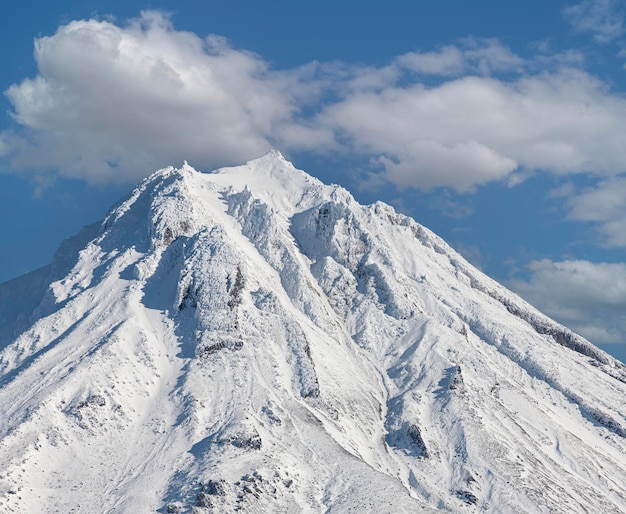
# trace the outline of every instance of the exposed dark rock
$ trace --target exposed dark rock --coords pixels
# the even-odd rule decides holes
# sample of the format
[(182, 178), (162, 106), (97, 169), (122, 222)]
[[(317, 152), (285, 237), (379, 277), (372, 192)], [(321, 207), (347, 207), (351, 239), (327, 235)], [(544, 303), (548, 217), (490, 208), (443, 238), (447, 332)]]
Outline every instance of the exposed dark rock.
[(204, 484), (204, 492), (210, 495), (221, 496), (225, 496), (226, 492), (224, 487), (225, 483), (223, 480), (210, 480)]
[(92, 406), (96, 406), (101, 407), (106, 405), (105, 399), (102, 395), (96, 394), (90, 396), (84, 401), (79, 404), (76, 408), (80, 409), (85, 407)]
[(262, 443), (261, 437), (256, 433), (252, 434), (238, 434), (230, 438), (230, 443), (234, 446), (238, 448), (253, 450), (257, 450), (261, 449)]
[(94, 394), (76, 405), (70, 407), (64, 411), (68, 415), (73, 416), (78, 422), (81, 427), (86, 428), (88, 427), (88, 420), (92, 419), (92, 414), (87, 412), (89, 408), (93, 407), (97, 408), (106, 406), (106, 401), (103, 395), (98, 394)]
[(464, 490), (456, 490), (455, 493), (457, 497), (466, 503), (470, 505), (474, 505), (478, 503), (478, 498), (472, 493), (468, 491)]
[(420, 428), (415, 424), (410, 424), (407, 430), (407, 434), (419, 451), (419, 456), (424, 458), (428, 458), (429, 456), (426, 445), (422, 437)]
[(166, 227), (163, 233), (162, 243), (166, 246), (170, 244), (174, 239), (174, 236), (172, 231), (170, 227)]
[(207, 358), (211, 355), (216, 353), (222, 350), (228, 349), (233, 350), (241, 350), (244, 344), (242, 340), (221, 341), (217, 343), (210, 345), (204, 347), (198, 351), (198, 356), (201, 358)]
[(204, 491), (201, 491), (197, 494), (196, 499), (196, 506), (204, 508), (209, 508), (213, 507), (213, 503), (211, 501), (209, 494)]
[(234, 283), (230, 288), (229, 292), (230, 298), (228, 302), (228, 307), (232, 309), (236, 308), (237, 306), (241, 304), (242, 296), (242, 292), (245, 285), (245, 280), (240, 266), (238, 265)]
[(449, 387), (449, 391), (460, 390), (464, 387), (464, 383), (461, 369), (461, 365), (457, 365), (455, 371), (454, 369), (450, 382)]
[(189, 307), (193, 308), (197, 308), (197, 303), (198, 291), (193, 291), (192, 287), (190, 284), (187, 288), (179, 306), (179, 311)]

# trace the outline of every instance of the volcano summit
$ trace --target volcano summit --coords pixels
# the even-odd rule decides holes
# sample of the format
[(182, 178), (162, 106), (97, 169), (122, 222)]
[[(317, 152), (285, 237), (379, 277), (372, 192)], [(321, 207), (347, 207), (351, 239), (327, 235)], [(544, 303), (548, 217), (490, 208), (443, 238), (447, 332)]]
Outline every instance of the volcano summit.
[(187, 165), (156, 171), (97, 223), (62, 244), (50, 266), (0, 285), (0, 512), (56, 512), (326, 512), (331, 513), (472, 512), (514, 513), (557, 512), (626, 512), (626, 366), (542, 314), (473, 267), (432, 232), (381, 202), (362, 207), (340, 186), (322, 184), (273, 152), (242, 166), (201, 173)]

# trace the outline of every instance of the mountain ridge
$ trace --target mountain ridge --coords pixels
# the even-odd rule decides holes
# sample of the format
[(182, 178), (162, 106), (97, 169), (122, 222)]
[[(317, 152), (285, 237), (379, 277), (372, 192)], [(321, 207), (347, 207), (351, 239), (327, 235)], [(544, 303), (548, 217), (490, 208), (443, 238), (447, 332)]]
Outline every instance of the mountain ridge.
[[(225, 512), (234, 511), (378, 512), (429, 511), (523, 512), (556, 511), (626, 512), (626, 465), (626, 366), (535, 309), (472, 266), (435, 234), (381, 202), (361, 207), (343, 187), (324, 184), (289, 164), (280, 153), (275, 151), (241, 166), (200, 173), (187, 164), (155, 171), (102, 220), (63, 245), (50, 266), (0, 285), (0, 407), (7, 420), (0, 432), (0, 457), (9, 464), (0, 481), (0, 503), (9, 512), (35, 512), (39, 509), (93, 511)], [(16, 290), (34, 291), (29, 297), (11, 304)], [(71, 461), (80, 471), (60, 476)], [(37, 285), (48, 275), (45, 289)]]

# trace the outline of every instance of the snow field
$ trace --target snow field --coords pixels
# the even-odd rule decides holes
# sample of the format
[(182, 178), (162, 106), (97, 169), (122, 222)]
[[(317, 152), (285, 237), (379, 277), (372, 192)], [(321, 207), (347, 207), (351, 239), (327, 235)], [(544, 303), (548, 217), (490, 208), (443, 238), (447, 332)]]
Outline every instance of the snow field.
[[(51, 267), (0, 286), (0, 411), (3, 415), (0, 433), (0, 511), (4, 512), (390, 512), (626, 512), (626, 372), (621, 364), (546, 317), (472, 267), (435, 235), (382, 203), (362, 207), (341, 187), (325, 185), (295, 168), (275, 151), (246, 165), (203, 174), (186, 165), (157, 171), (112, 210), (96, 232), (92, 227), (62, 247)], [(15, 287), (36, 297), (10, 301)], [(45, 292), (38, 283), (48, 277)]]

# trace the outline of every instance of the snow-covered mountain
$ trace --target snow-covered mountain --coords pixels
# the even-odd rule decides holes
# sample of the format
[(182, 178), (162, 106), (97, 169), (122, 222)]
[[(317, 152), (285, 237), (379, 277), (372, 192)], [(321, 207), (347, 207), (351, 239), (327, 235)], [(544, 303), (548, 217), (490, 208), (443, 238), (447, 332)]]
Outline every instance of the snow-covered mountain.
[(62, 244), (51, 265), (0, 286), (0, 512), (40, 513), (101, 512), (399, 513), (406, 512), (626, 512), (626, 367), (546, 316), (471, 266), (436, 235), (383, 203), (360, 206), (344, 188), (320, 183), (273, 152), (243, 166), (201, 173), (188, 166), (160, 170), (145, 180), (102, 221)]

